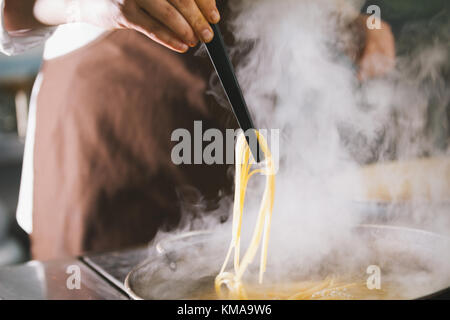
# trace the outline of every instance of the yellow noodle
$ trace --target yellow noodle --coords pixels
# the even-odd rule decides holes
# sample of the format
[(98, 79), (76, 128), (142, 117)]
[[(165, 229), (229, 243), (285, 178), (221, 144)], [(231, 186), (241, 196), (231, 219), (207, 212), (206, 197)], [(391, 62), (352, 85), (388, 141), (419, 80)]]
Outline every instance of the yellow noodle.
[[(283, 288), (267, 287), (261, 286), (266, 268), (268, 244), (274, 199), (275, 185), (275, 170), (273, 160), (266, 141), (260, 133), (256, 132), (258, 140), (264, 155), (263, 169), (252, 169), (252, 165), (249, 148), (244, 133), (237, 138), (236, 151), (235, 196), (233, 209), (232, 238), (223, 265), (215, 280), (215, 290), (218, 297), (222, 299), (268, 299), (350, 299), (356, 297), (346, 291), (355, 287), (357, 291), (367, 290), (364, 283), (338, 283), (332, 276), (318, 282), (301, 282), (288, 285)], [(242, 226), (242, 221), (246, 190), (250, 177), (257, 173), (265, 174), (265, 188), (258, 214), (256, 223), (250, 243), (243, 256), (242, 261), (240, 259), (240, 245)], [(254, 259), (257, 252), (261, 246), (261, 251), (259, 277), (259, 287), (248, 287), (244, 286), (242, 278), (249, 265)], [(234, 271), (225, 271), (234, 250)]]
[[(262, 242), (259, 282), (262, 283), (267, 257), (268, 238), (270, 230), (270, 225), (274, 199), (275, 175), (274, 165), (272, 159), (267, 143), (262, 135), (256, 132), (257, 138), (261, 147), (265, 159), (264, 164), (264, 169), (254, 169), (252, 172), (252, 166), (249, 148), (244, 133), (237, 138), (235, 161), (236, 161), (235, 186), (235, 199), (233, 211), (232, 239), (223, 265), (219, 274), (216, 278), (215, 285), (217, 294), (223, 298), (221, 287), (224, 285), (228, 288), (229, 293), (229, 297), (245, 299), (247, 295), (241, 280), (248, 266), (253, 260)], [(263, 173), (266, 177), (266, 187), (263, 196), (256, 224), (250, 244), (243, 256), (242, 262), (240, 260), (240, 239), (242, 224), (242, 218), (244, 206), (246, 190), (249, 178), (257, 173)], [(233, 251), (234, 249), (234, 273), (224, 272)]]

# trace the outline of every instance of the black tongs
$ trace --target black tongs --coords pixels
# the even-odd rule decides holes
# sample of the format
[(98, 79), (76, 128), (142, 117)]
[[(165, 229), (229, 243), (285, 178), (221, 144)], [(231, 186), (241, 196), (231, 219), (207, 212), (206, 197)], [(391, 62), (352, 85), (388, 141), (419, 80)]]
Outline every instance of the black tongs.
[(249, 112), (239, 84), (236, 77), (233, 66), (229, 58), (223, 37), (217, 24), (211, 24), (214, 34), (214, 38), (210, 43), (206, 43), (207, 52), (212, 62), (223, 87), (234, 114), (240, 127), (246, 135), (247, 142), (254, 158), (256, 162), (260, 162), (262, 159), (260, 152), (261, 151), (258, 140), (256, 136), (255, 129), (252, 119)]

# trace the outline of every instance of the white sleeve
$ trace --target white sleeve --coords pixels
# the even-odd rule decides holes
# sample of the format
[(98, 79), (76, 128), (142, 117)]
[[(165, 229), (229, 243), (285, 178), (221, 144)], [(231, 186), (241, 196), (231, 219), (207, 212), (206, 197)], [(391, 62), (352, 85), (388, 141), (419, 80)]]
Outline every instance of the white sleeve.
[(4, 0), (0, 0), (0, 10), (1, 14), (0, 19), (0, 52), (1, 52), (7, 55), (13, 55), (22, 53), (45, 42), (53, 33), (57, 27), (44, 27), (39, 29), (33, 30), (23, 30), (11, 32), (6, 31), (4, 25)]

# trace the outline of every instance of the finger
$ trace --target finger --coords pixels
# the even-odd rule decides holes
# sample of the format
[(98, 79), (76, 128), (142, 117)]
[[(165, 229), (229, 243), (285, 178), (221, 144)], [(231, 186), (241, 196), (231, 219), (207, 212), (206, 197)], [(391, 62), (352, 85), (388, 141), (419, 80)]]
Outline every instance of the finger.
[(191, 26), (200, 40), (204, 42), (210, 42), (214, 35), (212, 30), (208, 22), (198, 7), (194, 0), (168, 0), (183, 16), (186, 20)]
[(214, 0), (195, 0), (198, 7), (202, 13), (205, 18), (211, 23), (218, 23), (220, 20), (220, 15), (216, 5), (216, 1)]
[(187, 44), (193, 47), (197, 44), (198, 40), (192, 28), (179, 11), (169, 3), (165, 0), (152, 0), (150, 1), (146, 0), (144, 1), (140, 1), (139, 3), (148, 14), (157, 20), (162, 24), (165, 25), (178, 36), (178, 38)]
[(130, 21), (132, 23), (131, 27), (136, 30), (144, 34), (156, 42), (174, 51), (182, 53), (186, 52), (189, 48), (187, 44), (182, 41), (169, 29), (143, 11), (138, 11)]

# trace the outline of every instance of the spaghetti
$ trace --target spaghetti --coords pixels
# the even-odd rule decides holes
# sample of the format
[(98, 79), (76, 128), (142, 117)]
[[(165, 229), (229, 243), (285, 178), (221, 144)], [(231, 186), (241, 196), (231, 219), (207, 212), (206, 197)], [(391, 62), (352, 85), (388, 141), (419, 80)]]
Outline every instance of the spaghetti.
[[(275, 184), (275, 170), (273, 160), (265, 138), (258, 132), (255, 133), (265, 157), (263, 168), (252, 168), (251, 153), (244, 134), (240, 135), (237, 140), (235, 158), (236, 162), (235, 183), (235, 188), (232, 229), (232, 238), (222, 267), (215, 279), (215, 292), (220, 299), (350, 299), (367, 295), (367, 289), (365, 283), (345, 282), (339, 282), (333, 277), (329, 277), (324, 280), (316, 282), (310, 281), (291, 283), (285, 286), (272, 287), (262, 286), (263, 276), (266, 270), (268, 243), (274, 200)], [(241, 237), (243, 212), (247, 186), (250, 178), (257, 173), (265, 174), (265, 188), (256, 223), (249, 245), (240, 262)], [(259, 286), (244, 286), (242, 279), (248, 267), (253, 261), (260, 246), (261, 252), (259, 271)], [(225, 271), (234, 250), (234, 271)], [(383, 291), (377, 294), (384, 295)]]
[[(233, 212), (232, 239), (223, 265), (220, 272), (217, 276), (215, 282), (216, 291), (219, 297), (225, 298), (221, 287), (225, 284), (229, 291), (228, 297), (239, 299), (246, 299), (247, 295), (245, 289), (242, 284), (242, 278), (249, 264), (253, 261), (258, 249), (262, 241), (262, 246), (260, 262), (259, 283), (262, 283), (267, 261), (267, 249), (274, 198), (275, 184), (275, 172), (273, 160), (265, 138), (260, 133), (256, 131), (256, 135), (262, 150), (265, 158), (264, 165), (264, 169), (252, 169), (252, 162), (250, 156), (250, 150), (244, 134), (239, 135), (237, 141), (235, 159), (236, 163), (235, 182), (235, 198)], [(266, 184), (257, 220), (249, 246), (243, 257), (242, 262), (240, 260), (240, 247), (242, 220), (246, 191), (249, 180), (255, 173), (263, 173), (266, 177)], [(234, 273), (224, 271), (234, 249)]]

